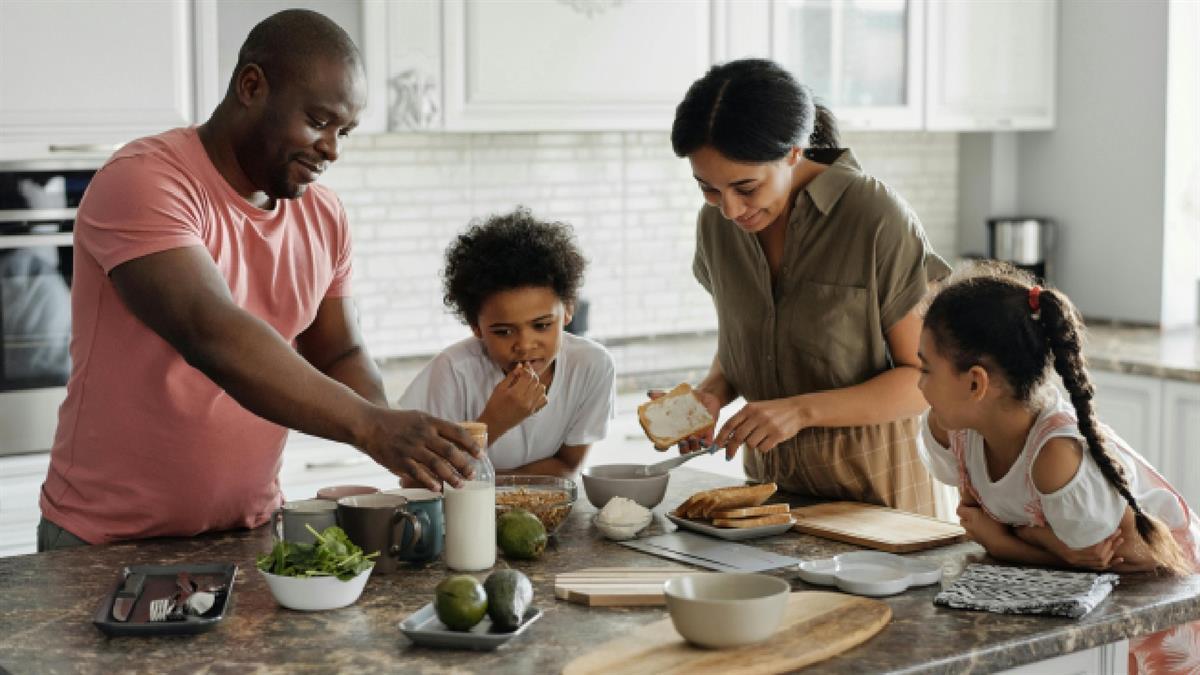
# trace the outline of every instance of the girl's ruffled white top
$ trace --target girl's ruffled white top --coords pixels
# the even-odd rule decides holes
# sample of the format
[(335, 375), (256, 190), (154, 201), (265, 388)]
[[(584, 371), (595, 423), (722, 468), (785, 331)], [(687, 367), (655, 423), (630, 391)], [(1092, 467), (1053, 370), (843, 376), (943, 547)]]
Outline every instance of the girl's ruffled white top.
[[(1077, 427), (1077, 417), (1070, 403), (1055, 389), (1051, 403), (1044, 408), (1032, 427), (1020, 456), (1005, 475), (993, 482), (987, 471), (983, 436), (974, 430), (957, 430), (949, 433), (950, 448), (943, 447), (935, 440), (928, 426), (928, 413), (922, 421), (921, 459), (937, 479), (974, 495), (979, 504), (996, 520), (1015, 526), (1048, 525), (1060, 540), (1072, 548), (1083, 548), (1100, 542), (1117, 530), (1127, 504), (1102, 474)], [(1172, 532), (1194, 565), (1200, 568), (1200, 521), (1176, 490), (1139, 454), (1106, 425), (1099, 426), (1109, 450), (1124, 468), (1133, 494), (1145, 512), (1162, 520)], [(1085, 449), (1080, 469), (1064, 487), (1050, 494), (1039, 493), (1031, 477), (1033, 462), (1047, 441), (1057, 437), (1075, 438)]]

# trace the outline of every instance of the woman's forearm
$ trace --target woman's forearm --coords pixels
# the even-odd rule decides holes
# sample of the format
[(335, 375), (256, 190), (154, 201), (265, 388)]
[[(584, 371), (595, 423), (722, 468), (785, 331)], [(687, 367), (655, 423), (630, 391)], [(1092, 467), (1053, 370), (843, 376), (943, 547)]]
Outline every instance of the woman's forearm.
[(928, 407), (917, 386), (920, 373), (916, 367), (902, 365), (884, 372), (860, 384), (838, 389), (799, 395), (795, 399), (806, 411), (807, 426), (834, 427), (879, 424), (920, 414)]
[(738, 394), (729, 383), (725, 377), (718, 358), (715, 354), (709, 371), (696, 389), (711, 394), (719, 400), (722, 408), (737, 398)]

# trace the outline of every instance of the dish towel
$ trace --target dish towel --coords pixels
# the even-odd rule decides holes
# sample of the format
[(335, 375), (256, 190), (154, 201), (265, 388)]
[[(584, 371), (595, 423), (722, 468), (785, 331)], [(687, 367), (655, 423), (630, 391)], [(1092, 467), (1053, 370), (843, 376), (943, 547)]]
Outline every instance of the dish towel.
[(981, 610), (999, 613), (1056, 615), (1079, 618), (1091, 611), (1110, 593), (1119, 580), (1117, 574), (1102, 574), (976, 564), (970, 564), (954, 582), (935, 596), (934, 603), (955, 608)]

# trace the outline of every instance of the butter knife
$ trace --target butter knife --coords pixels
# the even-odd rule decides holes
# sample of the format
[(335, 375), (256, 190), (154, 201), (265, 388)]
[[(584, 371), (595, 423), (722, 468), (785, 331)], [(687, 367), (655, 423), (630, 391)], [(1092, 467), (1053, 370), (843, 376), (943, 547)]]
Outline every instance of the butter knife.
[(116, 594), (113, 604), (112, 612), (114, 619), (120, 622), (126, 622), (142, 590), (146, 577), (145, 573), (133, 573), (127, 571), (123, 586)]
[(715, 444), (689, 453), (682, 454), (676, 457), (653, 464), (640, 467), (638, 471), (641, 475), (648, 476), (660, 475), (666, 473), (672, 469), (696, 457), (713, 454), (722, 447)]

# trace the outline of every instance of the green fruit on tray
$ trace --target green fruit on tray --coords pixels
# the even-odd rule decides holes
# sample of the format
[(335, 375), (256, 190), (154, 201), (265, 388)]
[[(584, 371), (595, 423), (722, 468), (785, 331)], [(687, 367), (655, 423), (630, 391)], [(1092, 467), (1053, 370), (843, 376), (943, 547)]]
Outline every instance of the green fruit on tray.
[(501, 630), (508, 631), (514, 630), (520, 626), (533, 598), (533, 588), (527, 576), (518, 570), (504, 569), (491, 573), (483, 584), (488, 598), (487, 614), (491, 617), (494, 626)]
[(544, 551), (547, 541), (546, 530), (540, 519), (528, 511), (518, 508), (513, 508), (500, 516), (497, 520), (497, 542), (504, 554), (510, 558), (525, 559), (536, 559)]
[(483, 586), (477, 579), (468, 575), (455, 575), (442, 580), (435, 589), (435, 611), (439, 620), (452, 630), (467, 631), (480, 622), (488, 610), (488, 598)]

